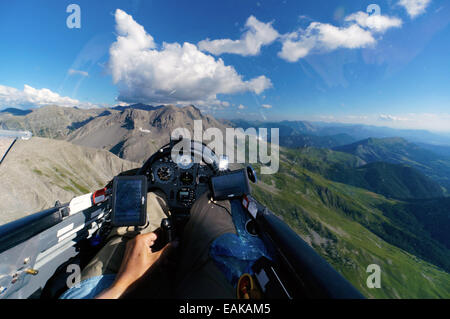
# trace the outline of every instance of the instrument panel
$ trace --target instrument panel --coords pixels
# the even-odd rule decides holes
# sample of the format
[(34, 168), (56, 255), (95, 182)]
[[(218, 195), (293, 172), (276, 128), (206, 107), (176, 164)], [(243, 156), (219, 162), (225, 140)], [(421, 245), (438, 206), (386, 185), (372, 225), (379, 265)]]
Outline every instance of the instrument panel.
[(175, 210), (180, 209), (184, 210), (189, 209), (199, 196), (208, 190), (210, 177), (214, 174), (212, 170), (205, 162), (195, 163), (191, 156), (181, 155), (174, 162), (169, 154), (161, 157), (154, 162), (146, 173), (149, 183), (149, 188), (156, 188), (160, 189), (166, 194), (168, 202), (170, 208)]

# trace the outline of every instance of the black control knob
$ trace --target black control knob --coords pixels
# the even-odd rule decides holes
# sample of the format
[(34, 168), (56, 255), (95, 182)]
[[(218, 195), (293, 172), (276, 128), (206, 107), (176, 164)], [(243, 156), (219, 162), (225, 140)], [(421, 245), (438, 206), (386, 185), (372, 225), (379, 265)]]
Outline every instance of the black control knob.
[(165, 242), (171, 242), (173, 239), (173, 228), (172, 221), (168, 218), (164, 218), (161, 222), (161, 228), (163, 232), (165, 238)]

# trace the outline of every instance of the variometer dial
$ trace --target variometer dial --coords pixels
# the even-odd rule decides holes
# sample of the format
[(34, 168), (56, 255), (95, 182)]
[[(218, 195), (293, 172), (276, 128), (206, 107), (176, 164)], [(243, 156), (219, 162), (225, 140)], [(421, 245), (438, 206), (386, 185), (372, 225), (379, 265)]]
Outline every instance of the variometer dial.
[(159, 181), (163, 183), (165, 183), (169, 181), (172, 176), (172, 169), (170, 166), (162, 165), (156, 169), (156, 176)]

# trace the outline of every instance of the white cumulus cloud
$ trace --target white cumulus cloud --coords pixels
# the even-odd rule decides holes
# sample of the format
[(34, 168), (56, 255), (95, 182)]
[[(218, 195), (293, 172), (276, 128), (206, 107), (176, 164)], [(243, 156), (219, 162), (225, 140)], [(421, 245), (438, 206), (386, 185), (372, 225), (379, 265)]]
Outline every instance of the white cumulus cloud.
[(345, 18), (345, 21), (351, 22), (353, 21), (363, 28), (367, 28), (375, 32), (383, 33), (390, 28), (395, 27), (400, 27), (402, 24), (402, 20), (396, 17), (391, 17), (383, 15), (378, 14), (374, 14), (370, 15), (364, 12), (359, 11), (350, 15)]
[(267, 109), (271, 109), (272, 107), (273, 106), (268, 104), (265, 104), (261, 105), (261, 107)]
[(278, 54), (280, 57), (290, 62), (295, 62), (313, 53), (318, 53), (329, 52), (340, 48), (353, 49), (364, 48), (375, 45), (377, 41), (375, 34), (380, 34), (386, 32), (389, 28), (401, 27), (403, 21), (396, 17), (374, 14), (370, 15), (364, 12), (360, 11), (349, 15), (344, 19), (345, 23), (343, 26), (335, 26), (331, 24), (318, 22), (311, 22), (305, 30), (301, 30), (281, 36), (282, 49)]
[(290, 33), (284, 37), (282, 49), (278, 55), (282, 58), (290, 62), (295, 62), (311, 53), (313, 51), (331, 51), (340, 48), (346, 48), (351, 49), (367, 47), (376, 43), (376, 41), (371, 32), (362, 28), (356, 24), (345, 27), (339, 27), (329, 24), (317, 22), (312, 22), (306, 30)]
[(240, 104), (238, 107), (238, 109), (242, 110), (246, 108), (243, 104)]
[(400, 0), (397, 4), (403, 7), (404, 7), (411, 18), (414, 18), (419, 15), (424, 13), (425, 12), (427, 7), (431, 2), (431, 0)]
[(182, 44), (176, 43), (163, 43), (159, 49), (152, 38), (130, 15), (117, 8), (115, 13), (117, 40), (111, 45), (109, 65), (113, 78), (114, 83), (118, 84), (119, 94), (118, 100), (126, 102), (159, 103), (196, 103), (200, 105), (211, 104), (220, 104), (217, 98), (217, 94), (232, 94), (246, 92), (252, 92), (259, 94), (273, 85), (269, 79), (263, 75), (245, 82), (232, 66), (226, 66), (222, 59), (217, 59), (200, 51), (196, 45), (186, 42)]
[(257, 20), (254, 16), (250, 16), (247, 20), (246, 25), (247, 30), (239, 40), (223, 39), (211, 40), (207, 39), (199, 42), (198, 46), (201, 50), (209, 52), (215, 55), (219, 55), (226, 53), (238, 54), (244, 56), (254, 56), (259, 54), (262, 46), (272, 44), (279, 36), (278, 32), (272, 27), (272, 23), (264, 23)]
[(16, 108), (25, 109), (39, 107), (47, 105), (56, 105), (66, 107), (72, 107), (76, 106), (82, 108), (91, 108), (96, 107), (96, 105), (88, 102), (81, 102), (78, 100), (68, 97), (64, 97), (46, 88), (38, 89), (32, 87), (28, 85), (24, 85), (24, 89), (21, 90), (11, 87), (0, 85), (0, 108), (12, 107)]

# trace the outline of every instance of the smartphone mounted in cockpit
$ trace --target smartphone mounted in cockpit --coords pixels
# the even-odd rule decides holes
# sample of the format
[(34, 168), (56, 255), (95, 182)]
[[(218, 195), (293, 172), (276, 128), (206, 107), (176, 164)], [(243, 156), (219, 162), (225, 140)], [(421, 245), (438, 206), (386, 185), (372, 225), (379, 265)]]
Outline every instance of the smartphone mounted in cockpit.
[(144, 226), (147, 222), (147, 180), (145, 176), (139, 176), (118, 176), (114, 178), (113, 183), (112, 204), (111, 221), (112, 225), (117, 227), (124, 226)]

